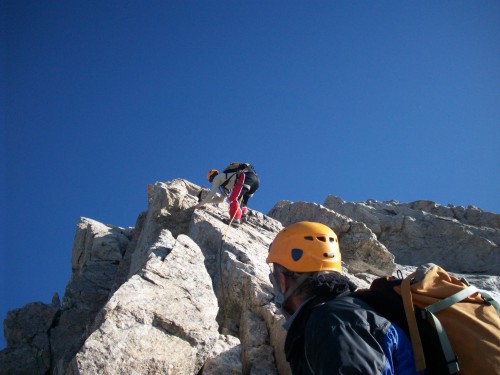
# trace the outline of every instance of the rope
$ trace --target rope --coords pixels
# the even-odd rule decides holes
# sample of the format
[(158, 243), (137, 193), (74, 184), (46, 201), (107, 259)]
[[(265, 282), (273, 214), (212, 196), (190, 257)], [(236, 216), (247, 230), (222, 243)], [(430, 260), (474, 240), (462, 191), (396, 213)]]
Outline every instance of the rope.
[[(224, 242), (228, 231), (235, 217), (238, 210), (238, 209), (236, 209), (230, 220), (230, 221), (227, 226), (222, 238), (222, 242)], [(242, 205), (241, 204), (243, 198), (243, 194), (242, 194), (238, 202), (238, 208)]]
[[(232, 216), (230, 221), (227, 226), (225, 231), (222, 237), (221, 244), (218, 253), (219, 278), (219, 279), (222, 301), (225, 301), (225, 292), (224, 285), (222, 277), (222, 249), (225, 242), (225, 239), (228, 231), (235, 217), (238, 210), (235, 210), (234, 214)], [(226, 319), (226, 310), (227, 309), (223, 308), (223, 323), (225, 323)], [(240, 206), (243, 198), (243, 193), (238, 203), (239, 207)]]

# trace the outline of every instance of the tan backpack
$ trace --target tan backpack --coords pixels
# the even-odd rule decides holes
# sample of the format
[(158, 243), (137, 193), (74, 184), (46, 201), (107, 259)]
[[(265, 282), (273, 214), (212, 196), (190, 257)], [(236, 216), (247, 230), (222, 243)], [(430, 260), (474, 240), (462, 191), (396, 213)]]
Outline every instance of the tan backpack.
[(422, 370), (426, 368), (420, 336), (417, 327), (414, 306), (418, 307), (417, 313), (424, 314), (426, 319), (431, 321), (437, 332), (447, 363), (449, 374), (458, 373), (467, 375), (490, 374), (500, 374), (500, 331), (499, 304), (485, 292), (480, 292), (465, 281), (452, 276), (439, 266), (432, 264), (428, 264), (420, 267), (402, 281), (400, 286), (395, 286), (394, 290), (402, 296), (410, 333), (416, 364), (417, 370)]

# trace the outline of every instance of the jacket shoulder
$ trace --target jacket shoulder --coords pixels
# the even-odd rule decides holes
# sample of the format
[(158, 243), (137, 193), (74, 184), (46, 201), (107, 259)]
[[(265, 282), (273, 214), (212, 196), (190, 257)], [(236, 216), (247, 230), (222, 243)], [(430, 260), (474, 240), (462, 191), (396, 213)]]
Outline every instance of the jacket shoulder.
[(380, 374), (385, 365), (385, 358), (382, 345), (386, 332), (389, 330), (391, 323), (384, 318), (380, 316), (361, 300), (350, 297), (338, 297), (312, 308), (304, 328), (304, 353), (311, 367), (318, 371), (328, 369), (343, 369), (351, 373)]
[(308, 322), (319, 321), (325, 321), (336, 324), (367, 327), (373, 333), (379, 332), (384, 335), (391, 323), (387, 319), (380, 315), (369, 305), (363, 301), (357, 298), (349, 296), (343, 296), (331, 300), (312, 308)]

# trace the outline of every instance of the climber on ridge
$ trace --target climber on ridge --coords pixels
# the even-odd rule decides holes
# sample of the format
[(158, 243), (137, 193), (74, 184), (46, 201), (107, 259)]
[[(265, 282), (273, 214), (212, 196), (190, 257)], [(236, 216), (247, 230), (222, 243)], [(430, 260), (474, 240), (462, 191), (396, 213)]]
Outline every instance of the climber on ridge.
[(323, 224), (303, 221), (290, 225), (278, 233), (270, 246), (266, 262), (273, 264), (270, 275), (275, 294), (275, 302), (288, 319), (284, 325), (287, 333), (284, 349), (293, 374), (333, 374), (394, 375), (401, 374), (410, 375), (417, 374), (411, 344), (405, 333), (397, 326), (378, 314), (370, 306), (359, 299), (349, 295), (357, 287), (342, 273), (341, 258), (337, 236), (330, 228)]
[[(202, 201), (194, 207), (201, 208), (206, 204), (215, 204), (223, 202), (227, 198), (230, 204), (229, 211), (229, 218), (228, 222), (232, 221), (233, 224), (238, 225), (245, 220), (248, 213), (247, 203), (249, 199), (259, 187), (259, 178), (253, 166), (248, 163), (231, 163), (220, 174), (218, 170), (213, 169), (208, 172), (208, 180), (212, 185), (210, 192)], [(218, 189), (222, 195), (217, 195)]]

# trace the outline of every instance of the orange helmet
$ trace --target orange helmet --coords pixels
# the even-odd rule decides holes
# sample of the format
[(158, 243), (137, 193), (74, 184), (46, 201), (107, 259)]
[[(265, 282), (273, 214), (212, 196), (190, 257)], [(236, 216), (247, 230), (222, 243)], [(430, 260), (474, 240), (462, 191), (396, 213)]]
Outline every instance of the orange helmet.
[(207, 177), (209, 182), (211, 183), (215, 177), (219, 174), (219, 171), (215, 169), (213, 169), (208, 172), (208, 176)]
[(341, 258), (337, 235), (327, 226), (321, 223), (304, 221), (289, 225), (278, 233), (270, 246), (268, 256), (266, 260), (267, 263), (277, 263), (291, 271), (297, 272), (342, 271)]

